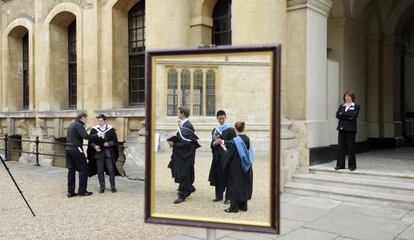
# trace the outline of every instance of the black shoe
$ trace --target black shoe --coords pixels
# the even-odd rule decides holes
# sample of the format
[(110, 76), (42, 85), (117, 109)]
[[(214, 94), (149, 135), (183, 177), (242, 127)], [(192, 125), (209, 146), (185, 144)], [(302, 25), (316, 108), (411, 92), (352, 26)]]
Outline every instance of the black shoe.
[(344, 168), (335, 167), (335, 171), (336, 170), (344, 169)]
[(79, 196), (89, 196), (93, 194), (92, 192), (85, 191), (84, 193), (80, 193)]
[(357, 168), (351, 168), (348, 170), (353, 171), (357, 170), (355, 169)]
[(117, 192), (118, 191), (114, 188), (112, 188), (111, 191), (113, 193)]
[(224, 211), (228, 213), (236, 213), (240, 210), (236, 209), (229, 208), (224, 210)]
[(79, 195), (76, 193), (68, 193), (67, 196), (69, 198), (71, 198), (77, 196)]
[(230, 200), (226, 200), (225, 199), (224, 204), (230, 204)]
[(211, 201), (215, 202), (218, 202), (223, 200), (223, 198), (217, 198)]
[(172, 203), (177, 204), (181, 203), (185, 201), (185, 199), (181, 197), (179, 197)]
[(104, 193), (105, 190), (104, 189), (100, 189), (99, 193)]
[(247, 207), (243, 207), (245, 208), (239, 208), (240, 210), (246, 212), (248, 210)]

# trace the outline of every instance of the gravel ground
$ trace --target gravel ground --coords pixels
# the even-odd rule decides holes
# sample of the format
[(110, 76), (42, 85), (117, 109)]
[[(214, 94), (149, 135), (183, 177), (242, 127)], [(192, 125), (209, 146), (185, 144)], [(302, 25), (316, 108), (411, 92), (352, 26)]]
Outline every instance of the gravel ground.
[[(96, 193), (98, 188), (96, 179), (92, 179), (88, 189), (95, 192), (91, 197), (75, 197), (70, 199), (66, 198), (66, 188), (65, 171), (53, 169), (48, 174), (40, 175), (43, 168), (30, 170), (34, 174), (18, 170), (19, 164), (9, 162), (8, 164), (17, 182), (37, 215), (34, 219), (3, 166), (0, 166), (0, 239), (95, 239), (164, 239), (189, 230), (189, 228), (151, 224), (144, 224), (144, 200), (142, 192), (143, 186), (142, 182), (121, 179), (117, 181), (118, 192), (114, 194), (108, 191), (103, 194)], [(135, 192), (124, 190), (124, 185), (130, 186), (137, 183), (137, 188), (142, 189)]]
[(156, 166), (155, 197), (155, 205), (154, 212), (158, 214), (169, 214), (182, 216), (201, 217), (213, 218), (228, 221), (247, 221), (258, 221), (267, 224), (270, 220), (270, 163), (269, 158), (262, 156), (255, 156), (255, 161), (253, 165), (253, 193), (252, 198), (248, 203), (248, 212), (227, 213), (223, 210), (229, 207), (222, 202), (216, 203), (211, 201), (215, 198), (214, 187), (209, 185), (208, 176), (211, 163), (211, 153), (207, 152), (197, 152), (196, 156), (195, 171), (195, 186), (197, 190), (183, 203), (179, 204), (172, 204), (177, 197), (177, 191), (178, 185), (171, 177), (171, 170), (167, 168), (170, 158), (170, 153), (161, 153), (156, 156)]

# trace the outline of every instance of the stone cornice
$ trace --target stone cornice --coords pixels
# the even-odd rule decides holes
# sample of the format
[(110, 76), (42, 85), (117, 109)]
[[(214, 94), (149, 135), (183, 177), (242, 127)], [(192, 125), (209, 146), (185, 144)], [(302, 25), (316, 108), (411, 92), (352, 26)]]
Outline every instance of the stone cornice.
[(333, 3), (332, 0), (288, 0), (287, 3), (287, 11), (293, 11), (303, 9), (309, 9), (326, 17), (327, 17), (331, 8)]

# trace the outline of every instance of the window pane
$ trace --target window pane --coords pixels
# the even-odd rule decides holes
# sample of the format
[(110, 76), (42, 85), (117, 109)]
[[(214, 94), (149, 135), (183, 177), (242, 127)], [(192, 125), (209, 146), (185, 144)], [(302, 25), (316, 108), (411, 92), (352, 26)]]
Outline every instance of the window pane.
[(170, 69), (168, 72), (168, 87), (167, 106), (167, 114), (168, 116), (172, 116), (176, 115), (177, 110), (178, 106), (177, 107), (178, 102), (177, 85), (178, 87), (177, 79), (177, 75), (178, 77), (177, 71), (174, 69)]
[(210, 116), (214, 116), (215, 114), (215, 74), (214, 70), (208, 70), (206, 76), (207, 77), (206, 82), (206, 115)]
[(77, 63), (76, 42), (76, 21), (74, 21), (69, 25), (68, 30), (68, 65), (69, 63), (68, 70), (68, 77), (69, 81), (68, 85), (69, 101), (69, 108), (76, 108), (77, 103), (76, 98), (77, 100)]
[(181, 84), (182, 98), (182, 102), (181, 106), (185, 108), (190, 109), (190, 71), (187, 69), (185, 69), (181, 71)]
[(203, 86), (203, 72), (200, 70), (195, 70), (194, 73), (194, 78), (193, 101), (193, 115), (202, 115), (202, 106), (203, 92), (202, 94)]
[(129, 105), (134, 106), (143, 104), (145, 100), (145, 65), (145, 58), (144, 54), (145, 48), (145, 1), (141, 0), (129, 11), (128, 16), (128, 28), (129, 50)]
[(216, 45), (230, 45), (231, 43), (231, 0), (219, 0), (216, 4), (213, 10), (213, 14), (212, 43)]

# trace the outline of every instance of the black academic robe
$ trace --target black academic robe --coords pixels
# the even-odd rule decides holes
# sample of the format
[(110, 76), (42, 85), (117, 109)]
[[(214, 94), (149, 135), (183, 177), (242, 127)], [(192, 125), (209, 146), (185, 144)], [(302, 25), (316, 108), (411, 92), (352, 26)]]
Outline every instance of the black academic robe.
[[(112, 128), (106, 132), (105, 133), (105, 137), (103, 138), (98, 137), (97, 139), (90, 140), (88, 144), (87, 152), (89, 176), (90, 177), (94, 176), (97, 172), (97, 168), (95, 156), (96, 151), (95, 150), (93, 146), (93, 144), (100, 146), (101, 150), (105, 149), (109, 150), (113, 165), (116, 177), (121, 175), (118, 170), (116, 166), (116, 163), (119, 157), (118, 144), (119, 146), (118, 141), (116, 133), (114, 128)], [(103, 146), (105, 142), (110, 142), (112, 141), (113, 142), (113, 146), (109, 147), (105, 147)], [(98, 130), (94, 128), (93, 127), (90, 133), (91, 134), (97, 134)]]
[[(241, 164), (241, 159), (236, 146), (232, 143), (227, 144), (228, 154), (228, 161), (224, 171), (227, 176), (226, 183), (227, 188), (226, 193), (226, 198), (232, 201), (243, 202), (251, 199), (253, 186), (253, 171), (252, 167), (244, 174)], [(250, 147), (250, 141), (248, 136), (240, 134), (240, 138), (243, 140), (248, 150)]]
[[(223, 175), (223, 170), (228, 160), (227, 153), (220, 145), (214, 145), (214, 140), (212, 140), (211, 143), (212, 157), (212, 161), (209, 174), (209, 181), (211, 186), (222, 185), (224, 184), (226, 176)], [(219, 138), (224, 140), (227, 145), (227, 141), (231, 141), (236, 135), (234, 128), (231, 127), (223, 131)], [(215, 127), (212, 131), (212, 137), (215, 133)], [(221, 169), (221, 171), (219, 170), (217, 169)]]
[(186, 121), (183, 125), (179, 127), (179, 130), (175, 136), (170, 138), (166, 140), (174, 142), (174, 146), (173, 144), (171, 159), (168, 166), (171, 170), (172, 176), (176, 183), (180, 183), (190, 174), (191, 184), (194, 180), (194, 168), (196, 149), (200, 147), (198, 140), (198, 136), (194, 133), (194, 129), (190, 121)]

